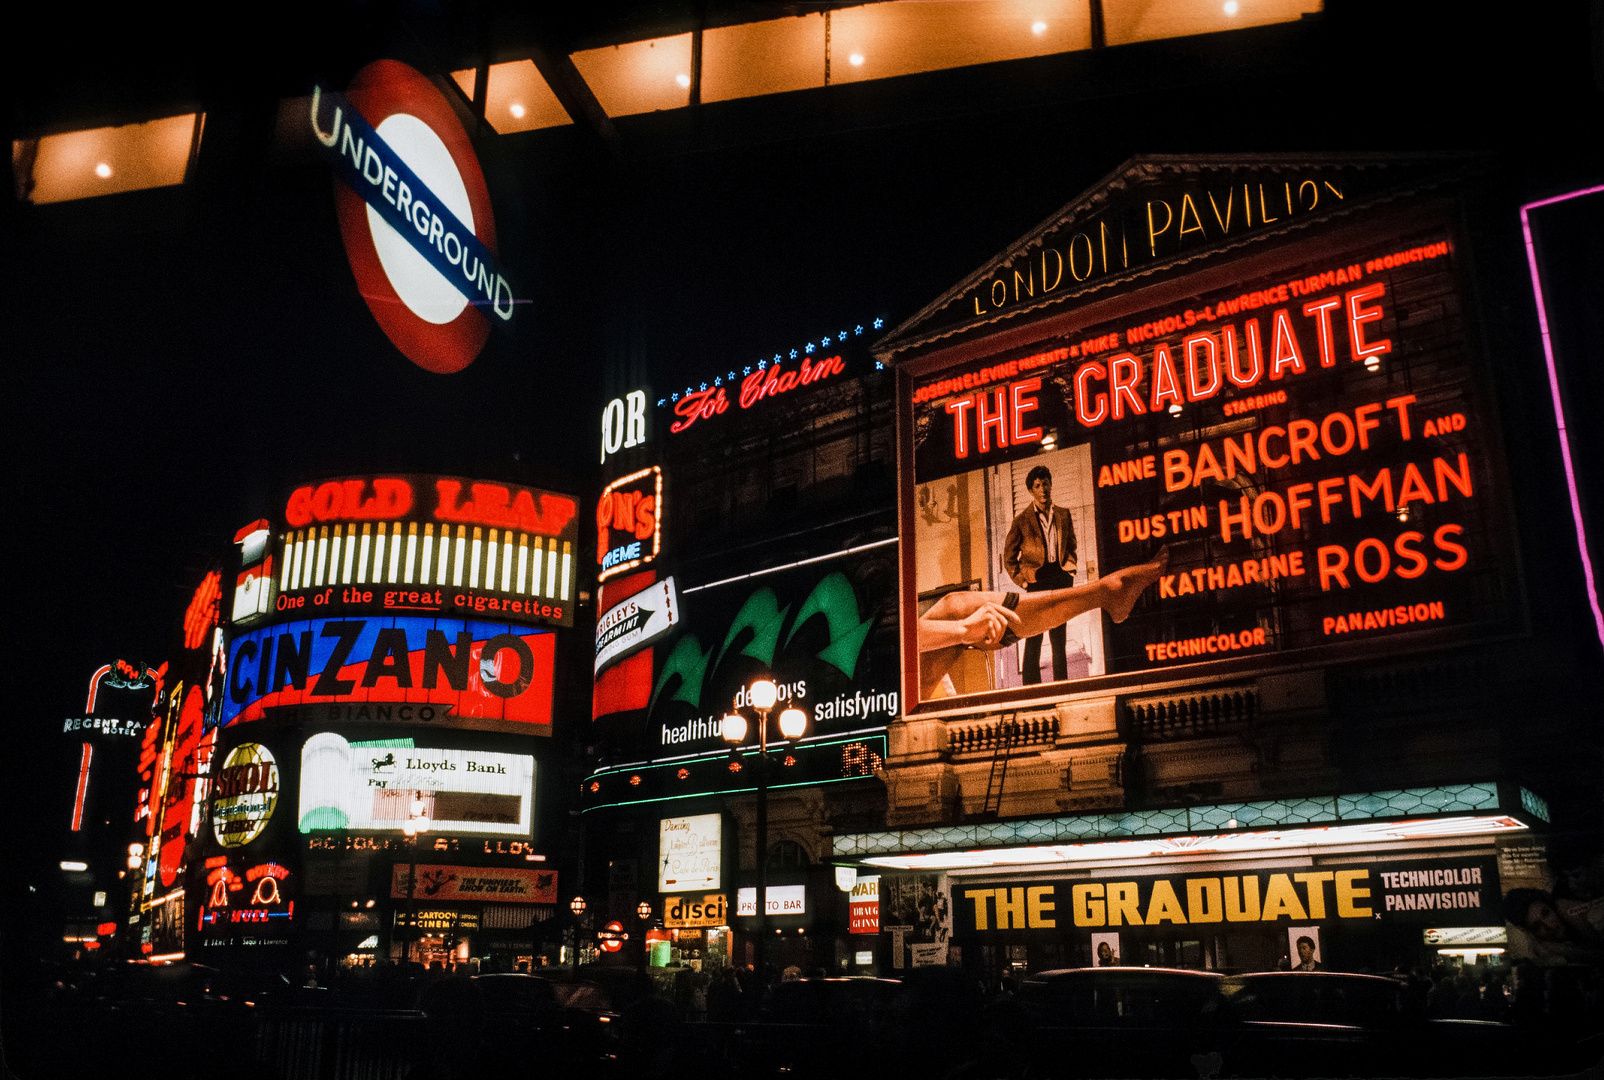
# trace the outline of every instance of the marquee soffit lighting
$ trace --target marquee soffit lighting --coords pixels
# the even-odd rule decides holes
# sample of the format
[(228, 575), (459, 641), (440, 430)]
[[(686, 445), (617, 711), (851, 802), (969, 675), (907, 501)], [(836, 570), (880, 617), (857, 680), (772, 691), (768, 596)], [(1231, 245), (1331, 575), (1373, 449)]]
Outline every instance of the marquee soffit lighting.
[(1275, 832), (1308, 826), (1326, 827), (1407, 820), (1461, 818), (1467, 815), (1496, 815), (1518, 812), (1541, 822), (1551, 821), (1545, 801), (1524, 787), (1480, 782), (1473, 783), (1237, 803), (1196, 805), (1169, 809), (1120, 811), (835, 836), (832, 854), (839, 858), (949, 853), (981, 850), (1024, 849), (1203, 834), (1226, 830)]
[(18, 200), (39, 205), (181, 184), (186, 180), (199, 147), (204, 125), (204, 113), (191, 113), (140, 123), (65, 132), (13, 141), (13, 166)]
[(1104, 862), (1206, 855), (1248, 855), (1295, 849), (1413, 841), (1525, 831), (1530, 827), (1513, 817), (1494, 815), (1432, 818), (1398, 822), (1371, 823), (1160, 838), (1150, 838), (986, 850), (868, 857), (861, 861), (867, 865), (896, 869), (949, 870), (1016, 867), (1035, 868)]

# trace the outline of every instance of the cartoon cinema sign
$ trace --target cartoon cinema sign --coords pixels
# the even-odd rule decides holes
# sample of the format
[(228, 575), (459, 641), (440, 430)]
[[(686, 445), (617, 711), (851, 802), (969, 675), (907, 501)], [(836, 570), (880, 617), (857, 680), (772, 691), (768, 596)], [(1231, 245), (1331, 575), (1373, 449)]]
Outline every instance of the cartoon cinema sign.
[(445, 97), (425, 76), (403, 63), (380, 59), (357, 72), (346, 96), (317, 86), (313, 93), (310, 119), (314, 134), (336, 170), (336, 206), (347, 255), (360, 291), (385, 334), (414, 364), (441, 374), (463, 370), (482, 350), (492, 324), (510, 321), (514, 308), (512, 289), (498, 269), (495, 226), (487, 186), (467, 134)]

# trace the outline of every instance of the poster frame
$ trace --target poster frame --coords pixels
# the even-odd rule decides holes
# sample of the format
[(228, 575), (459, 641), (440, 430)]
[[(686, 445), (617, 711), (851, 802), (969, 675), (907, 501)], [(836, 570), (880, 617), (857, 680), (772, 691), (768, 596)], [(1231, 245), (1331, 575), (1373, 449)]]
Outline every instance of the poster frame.
[(1424, 221), (1439, 227), (1457, 258), (1450, 271), (1463, 306), (1459, 314), (1467, 382), (1476, 388), (1486, 425), (1484, 452), (1489, 480), (1488, 509), (1509, 574), (1508, 618), (1502, 622), (1434, 626), (1280, 651), (1190, 662), (931, 700), (921, 698), (917, 633), (918, 601), (916, 544), (900, 543), (898, 597), (904, 715), (930, 717), (967, 714), (1000, 707), (1050, 705), (1075, 695), (1128, 691), (1146, 686), (1268, 674), (1334, 662), (1391, 659), (1452, 646), (1494, 643), (1530, 635), (1531, 610), (1514, 506), (1505, 436), (1498, 401), (1500, 385), (1489, 362), (1487, 335), (1476, 301), (1475, 248), (1465, 222), (1462, 196), (1444, 192), (1409, 199), (1394, 191), (1394, 205), (1351, 208), (1345, 218), (1308, 227), (1298, 235), (1283, 231), (1261, 233), (1228, 248), (1193, 257), (1179, 257), (1103, 283), (1076, 307), (1033, 318), (1022, 308), (1018, 325), (988, 325), (954, 333), (955, 340), (895, 364), (898, 528), (903, 538), (914, 536), (917, 528), (914, 390), (939, 374), (1054, 341), (1199, 296), (1228, 290), (1241, 281), (1273, 278), (1303, 267), (1327, 248), (1385, 249), (1391, 236), (1420, 230)]

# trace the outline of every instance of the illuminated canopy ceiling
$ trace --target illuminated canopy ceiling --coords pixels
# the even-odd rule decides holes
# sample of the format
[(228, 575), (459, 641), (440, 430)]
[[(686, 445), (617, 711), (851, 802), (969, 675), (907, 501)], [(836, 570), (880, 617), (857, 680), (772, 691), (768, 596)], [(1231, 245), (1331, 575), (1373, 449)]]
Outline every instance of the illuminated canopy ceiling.
[(1541, 799), (1524, 788), (1482, 783), (1309, 798), (1002, 822), (837, 836), (832, 850), (835, 858), (854, 858), (866, 865), (897, 869), (1036, 868), (1098, 862), (1202, 856), (1254, 855), (1275, 851), (1421, 841), (1527, 831), (1529, 820), (1548, 821), (1548, 809)]

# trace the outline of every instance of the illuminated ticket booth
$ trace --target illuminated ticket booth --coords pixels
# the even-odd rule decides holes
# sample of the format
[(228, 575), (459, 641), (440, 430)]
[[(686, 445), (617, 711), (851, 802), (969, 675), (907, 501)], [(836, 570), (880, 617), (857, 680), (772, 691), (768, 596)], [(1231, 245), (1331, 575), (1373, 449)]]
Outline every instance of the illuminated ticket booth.
[[(1067, 967), (1140, 966), (1235, 972), (1285, 969), (1384, 971), (1440, 962), (1497, 963), (1504, 950), (1503, 897), (1509, 886), (1500, 875), (1544, 830), (1528, 792), (1487, 784), (1379, 793), (1354, 793), (1323, 800), (1196, 807), (1180, 814), (1140, 813), (1015, 822), (1007, 831), (1036, 843), (984, 847), (997, 826), (963, 826), (837, 837), (837, 854), (856, 854), (865, 869), (878, 869), (880, 946), (889, 972), (930, 964), (962, 966), (986, 977)], [(1144, 827), (1210, 823), (1217, 817), (1223, 830), (1178, 835), (1132, 835)]]

